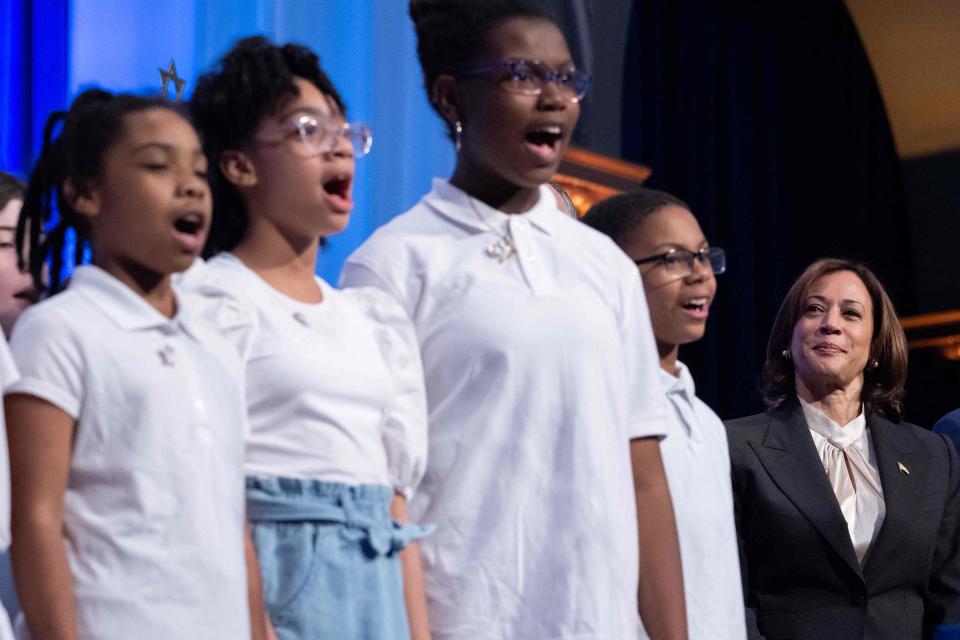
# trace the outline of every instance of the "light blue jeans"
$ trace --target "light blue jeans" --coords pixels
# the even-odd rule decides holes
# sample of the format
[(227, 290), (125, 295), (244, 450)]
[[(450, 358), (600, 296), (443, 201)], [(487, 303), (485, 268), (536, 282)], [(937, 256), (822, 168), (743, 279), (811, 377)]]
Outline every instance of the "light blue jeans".
[(397, 552), (409, 542), (428, 534), (429, 528), (411, 524), (399, 525), (390, 518), (389, 511), (394, 492), (389, 486), (351, 485), (286, 478), (265, 478), (247, 477), (247, 514), (261, 569), (266, 606), (279, 640), (409, 640), (409, 629), (403, 595), (402, 572)]

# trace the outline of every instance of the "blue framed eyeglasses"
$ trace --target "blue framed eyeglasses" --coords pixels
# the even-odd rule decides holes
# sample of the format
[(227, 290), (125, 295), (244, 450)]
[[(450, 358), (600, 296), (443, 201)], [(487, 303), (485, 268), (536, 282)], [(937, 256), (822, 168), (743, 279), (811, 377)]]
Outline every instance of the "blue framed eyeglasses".
[(541, 94), (548, 83), (554, 82), (562, 97), (569, 102), (576, 103), (583, 99), (591, 85), (591, 75), (587, 72), (571, 68), (566, 70), (557, 71), (540, 61), (524, 59), (507, 59), (456, 73), (457, 79), (485, 75), (495, 71), (507, 71), (497, 84), (509, 92), (532, 96)]

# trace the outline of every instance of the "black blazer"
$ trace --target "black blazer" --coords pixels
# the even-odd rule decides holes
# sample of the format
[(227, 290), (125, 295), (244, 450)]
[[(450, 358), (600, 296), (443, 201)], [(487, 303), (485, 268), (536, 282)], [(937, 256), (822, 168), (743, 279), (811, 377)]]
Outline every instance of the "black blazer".
[(750, 639), (844, 640), (857, 639), (911, 640), (932, 637), (936, 624), (960, 620), (960, 547), (957, 524), (960, 519), (960, 473), (957, 453), (947, 439), (908, 423), (894, 423), (873, 414), (867, 417), (887, 509), (885, 519), (861, 567), (856, 557), (844, 519), (809, 432), (800, 404), (795, 400), (770, 412), (726, 422), (729, 443), (748, 632)]

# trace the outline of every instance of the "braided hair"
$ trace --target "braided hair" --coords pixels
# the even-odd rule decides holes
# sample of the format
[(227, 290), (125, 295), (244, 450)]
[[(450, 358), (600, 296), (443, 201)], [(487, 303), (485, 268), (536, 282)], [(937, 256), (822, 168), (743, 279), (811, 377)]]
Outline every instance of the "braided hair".
[[(63, 286), (62, 275), (65, 248), (70, 234), (76, 234), (72, 258), (75, 265), (81, 263), (85, 251), (90, 245), (90, 227), (87, 219), (75, 210), (72, 203), (77, 195), (85, 195), (90, 186), (102, 177), (104, 155), (123, 133), (124, 118), (127, 114), (155, 108), (165, 108), (187, 117), (177, 105), (163, 98), (111, 93), (100, 89), (89, 89), (77, 96), (68, 110), (51, 113), (44, 127), (42, 151), (29, 176), (21, 215), (17, 225), (16, 238), (19, 267), (23, 269), (25, 250), (29, 250), (29, 270), (38, 291), (44, 290), (43, 275), (45, 261), (50, 260), (50, 291), (56, 294)], [(52, 223), (52, 227), (43, 232)]]
[(200, 76), (190, 103), (190, 110), (207, 155), (214, 208), (213, 222), (203, 254), (206, 258), (221, 251), (233, 249), (246, 235), (249, 214), (246, 204), (237, 188), (222, 174), (219, 161), (224, 151), (244, 149), (251, 144), (261, 118), (276, 113), (288, 98), (300, 94), (293, 77), (300, 77), (314, 85), (320, 92), (333, 100), (342, 114), (346, 112), (344, 102), (328, 77), (321, 68), (316, 54), (306, 47), (294, 44), (277, 46), (261, 35), (239, 40), (220, 62), (218, 68)]

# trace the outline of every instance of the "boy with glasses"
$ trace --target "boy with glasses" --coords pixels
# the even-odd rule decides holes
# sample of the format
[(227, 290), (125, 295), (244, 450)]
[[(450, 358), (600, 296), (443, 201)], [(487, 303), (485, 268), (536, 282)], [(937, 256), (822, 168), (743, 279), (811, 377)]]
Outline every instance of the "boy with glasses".
[(725, 429), (716, 414), (696, 396), (694, 384), (688, 369), (677, 359), (679, 346), (702, 338), (711, 305), (716, 293), (716, 275), (725, 272), (725, 251), (710, 246), (688, 206), (669, 194), (648, 188), (613, 197), (592, 207), (582, 221), (611, 237), (637, 265), (642, 277), (660, 359), (660, 379), (671, 410), (666, 439), (661, 442), (661, 452), (674, 505), (681, 550), (689, 638), (741, 639), (746, 636), (731, 486), (729, 457)]

